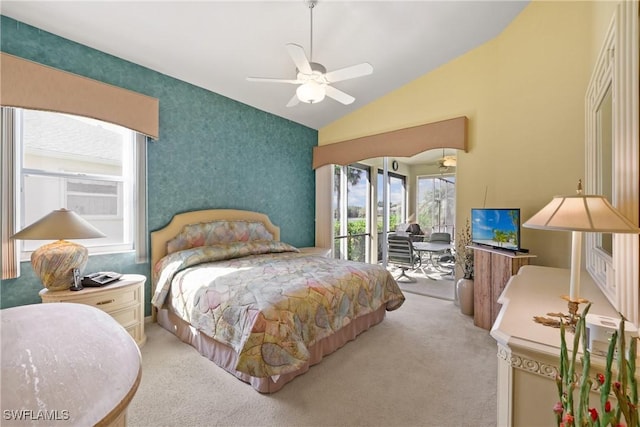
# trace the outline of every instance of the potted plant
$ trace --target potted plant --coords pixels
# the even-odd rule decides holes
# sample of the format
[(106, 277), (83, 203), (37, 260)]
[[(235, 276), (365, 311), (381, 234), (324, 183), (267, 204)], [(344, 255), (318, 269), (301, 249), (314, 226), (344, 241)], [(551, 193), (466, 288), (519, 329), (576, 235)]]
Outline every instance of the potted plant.
[[(583, 311), (576, 324), (572, 352), (568, 353), (565, 335), (566, 328), (563, 321), (560, 326), (561, 343), (560, 354), (560, 364), (556, 377), (559, 400), (553, 409), (559, 427), (585, 426), (640, 427), (640, 418), (638, 412), (638, 397), (636, 371), (637, 337), (631, 338), (628, 351), (625, 340), (625, 320), (622, 314), (618, 329), (610, 338), (604, 373), (597, 373), (593, 379), (590, 375), (591, 362), (587, 343), (588, 339), (585, 320), (590, 304)], [(600, 392), (600, 407), (590, 407), (589, 396), (593, 384)], [(580, 374), (576, 373), (576, 360), (580, 340), (582, 340), (582, 370)], [(579, 393), (575, 401), (574, 391)], [(615, 399), (612, 404), (612, 395)]]
[(469, 219), (467, 218), (465, 226), (461, 231), (457, 233), (455, 246), (456, 248), (456, 255), (455, 259), (456, 265), (460, 269), (462, 276), (456, 283), (456, 292), (462, 313), (468, 315), (473, 315), (473, 288), (474, 266), (474, 255), (473, 250), (468, 247), (472, 244)]

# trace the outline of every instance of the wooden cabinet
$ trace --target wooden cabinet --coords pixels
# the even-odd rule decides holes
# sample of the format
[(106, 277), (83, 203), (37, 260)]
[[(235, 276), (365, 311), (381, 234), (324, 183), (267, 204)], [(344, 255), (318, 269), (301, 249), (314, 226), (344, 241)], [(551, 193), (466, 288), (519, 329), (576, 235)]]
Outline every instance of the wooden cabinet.
[(144, 275), (124, 274), (120, 280), (102, 287), (86, 287), (79, 291), (66, 290), (62, 291), (51, 291), (44, 289), (39, 292), (43, 303), (65, 302), (91, 305), (107, 313), (126, 329), (140, 347), (147, 341), (144, 329), (144, 286), (146, 279)]
[(534, 255), (510, 252), (476, 246), (470, 246), (474, 251), (474, 324), (479, 327), (490, 330), (501, 308), (498, 299), (510, 278), (524, 265), (528, 265), (530, 260)]
[(312, 254), (317, 255), (328, 258), (331, 257), (331, 248), (315, 247), (302, 247), (304, 248), (299, 248), (302, 253)]

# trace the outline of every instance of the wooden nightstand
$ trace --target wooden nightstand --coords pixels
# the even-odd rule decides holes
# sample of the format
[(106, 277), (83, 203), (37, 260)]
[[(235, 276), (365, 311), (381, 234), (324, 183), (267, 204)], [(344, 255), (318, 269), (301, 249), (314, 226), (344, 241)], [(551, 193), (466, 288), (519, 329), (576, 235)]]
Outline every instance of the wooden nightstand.
[(43, 303), (66, 302), (90, 305), (102, 310), (111, 316), (129, 332), (139, 346), (143, 345), (147, 339), (144, 330), (144, 286), (146, 279), (144, 275), (130, 274), (124, 274), (120, 280), (102, 287), (87, 287), (79, 291), (51, 291), (44, 289), (39, 292)]
[(329, 258), (331, 255), (331, 248), (315, 247), (302, 247), (304, 248), (299, 248), (300, 252), (305, 253), (311, 254), (318, 255)]

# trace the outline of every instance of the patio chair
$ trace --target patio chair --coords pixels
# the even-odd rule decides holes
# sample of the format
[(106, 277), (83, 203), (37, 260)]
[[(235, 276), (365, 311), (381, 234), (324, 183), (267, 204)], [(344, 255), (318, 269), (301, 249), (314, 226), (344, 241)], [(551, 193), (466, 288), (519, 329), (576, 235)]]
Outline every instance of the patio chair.
[(410, 236), (392, 235), (388, 235), (388, 262), (393, 265), (401, 269), (401, 274), (395, 278), (398, 281), (403, 278), (408, 282), (415, 282), (416, 279), (407, 275), (407, 270), (414, 270), (421, 266), (421, 258), (414, 252)]
[[(454, 255), (450, 249), (447, 249), (437, 254), (437, 267), (442, 268), (449, 270), (453, 269), (452, 265), (455, 261)], [(451, 244), (451, 234), (444, 232), (436, 232), (431, 234), (429, 241), (435, 243), (444, 243)]]

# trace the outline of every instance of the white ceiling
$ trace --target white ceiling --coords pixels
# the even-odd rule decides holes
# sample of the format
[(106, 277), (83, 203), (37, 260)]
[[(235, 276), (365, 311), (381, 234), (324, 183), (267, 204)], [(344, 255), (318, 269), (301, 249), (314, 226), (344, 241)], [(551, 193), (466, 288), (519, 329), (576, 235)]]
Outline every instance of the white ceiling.
[(310, 11), (305, 0), (270, 1), (55, 1), (1, 0), (0, 13), (17, 20), (209, 90), (314, 129), (319, 129), (493, 38), (501, 32), (527, 4), (526, 0), (508, 1), (351, 1), (320, 0), (313, 11), (313, 61), (320, 63), (330, 71), (369, 61), (374, 70), (372, 75), (336, 83), (335, 87), (355, 97), (355, 102), (347, 106), (328, 98), (317, 104), (300, 104), (289, 108), (285, 106), (294, 93), (296, 85), (248, 82), (245, 77), (252, 76), (295, 79), (295, 67), (285, 48), (286, 42), (302, 45), (309, 57), (310, 33)]

